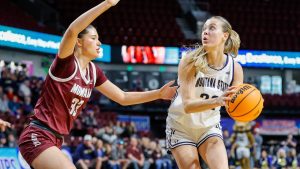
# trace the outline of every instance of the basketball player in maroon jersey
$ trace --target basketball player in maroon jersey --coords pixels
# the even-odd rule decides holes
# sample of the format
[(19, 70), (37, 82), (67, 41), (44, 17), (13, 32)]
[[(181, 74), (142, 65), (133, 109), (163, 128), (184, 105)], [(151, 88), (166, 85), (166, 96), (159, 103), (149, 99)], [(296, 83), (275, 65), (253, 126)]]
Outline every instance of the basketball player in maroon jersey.
[(47, 75), (41, 95), (34, 109), (34, 114), (30, 119), (30, 124), (25, 128), (20, 137), (19, 142), (19, 146), (21, 153), (27, 162), (35, 169), (75, 169), (74, 164), (66, 158), (60, 150), (63, 140), (63, 135), (69, 134), (73, 124), (73, 122), (86, 104), (91, 94), (94, 87), (106, 96), (122, 105), (129, 105), (142, 103), (152, 101), (156, 99), (171, 99), (176, 91), (177, 87), (171, 87), (173, 82), (168, 83), (158, 90), (143, 92), (125, 92), (110, 82), (105, 76), (100, 68), (90, 61), (98, 57), (101, 43), (98, 39), (98, 34), (95, 28), (89, 24), (100, 15), (111, 7), (117, 4), (120, 0), (106, 0), (84, 13), (71, 23), (64, 35), (61, 42), (58, 53), (49, 70), (49, 74)]

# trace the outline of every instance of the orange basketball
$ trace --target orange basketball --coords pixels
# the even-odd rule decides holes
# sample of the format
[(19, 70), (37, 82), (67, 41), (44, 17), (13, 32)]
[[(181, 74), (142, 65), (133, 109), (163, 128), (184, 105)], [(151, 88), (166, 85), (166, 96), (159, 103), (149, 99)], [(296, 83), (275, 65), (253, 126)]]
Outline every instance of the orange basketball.
[(230, 117), (237, 121), (246, 122), (251, 121), (257, 118), (260, 114), (263, 108), (263, 104), (264, 100), (259, 90), (255, 87), (249, 84), (243, 84), (239, 86), (238, 86), (236, 92), (230, 96), (231, 100), (226, 102), (227, 106), (226, 110)]

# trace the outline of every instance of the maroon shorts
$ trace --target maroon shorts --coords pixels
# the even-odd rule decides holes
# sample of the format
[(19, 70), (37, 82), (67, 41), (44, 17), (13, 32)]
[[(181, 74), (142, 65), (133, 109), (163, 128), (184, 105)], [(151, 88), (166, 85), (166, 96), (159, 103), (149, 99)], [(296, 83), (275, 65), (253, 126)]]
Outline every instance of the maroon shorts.
[(20, 136), (18, 144), (19, 144), (19, 148), (21, 153), (23, 157), (27, 162), (30, 165), (37, 156), (50, 147), (55, 146), (59, 148), (60, 149), (64, 139), (56, 137), (54, 134), (47, 130), (31, 125), (30, 125), (25, 128)]

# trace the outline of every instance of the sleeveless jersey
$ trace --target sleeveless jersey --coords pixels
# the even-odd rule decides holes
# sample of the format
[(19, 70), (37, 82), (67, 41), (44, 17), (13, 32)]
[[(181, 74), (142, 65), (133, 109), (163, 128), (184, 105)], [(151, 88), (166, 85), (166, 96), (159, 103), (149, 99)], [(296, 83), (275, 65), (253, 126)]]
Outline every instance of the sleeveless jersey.
[[(227, 58), (223, 68), (218, 70), (213, 68), (209, 67), (207, 73), (198, 72), (196, 75), (196, 78), (194, 86), (195, 88), (195, 96), (200, 98), (207, 99), (213, 98), (221, 96), (226, 89), (230, 86), (233, 80), (234, 70), (234, 61), (232, 57), (226, 55)], [(177, 91), (177, 96), (173, 100), (168, 110), (168, 118), (175, 120), (184, 125), (187, 125), (192, 128), (198, 128), (209, 127), (215, 125), (220, 122), (220, 106), (213, 109), (202, 112), (189, 113), (189, 114), (185, 113), (184, 109), (181, 95), (180, 91), (180, 87), (179, 87)], [(180, 85), (180, 79), (178, 79), (178, 84)]]
[(235, 143), (240, 147), (245, 147), (249, 145), (250, 143), (246, 132), (239, 132), (237, 133), (236, 134), (236, 139)]
[[(86, 69), (86, 75), (83, 74), (82, 70), (78, 61), (74, 55), (73, 55), (68, 57), (68, 62), (62, 65), (60, 61), (59, 66), (55, 64), (54, 68), (52, 68), (53, 64), (51, 66), (48, 74), (45, 80), (41, 94), (34, 109), (34, 114), (31, 118), (42, 122), (55, 131), (61, 134), (68, 134), (73, 126), (73, 122), (85, 106), (89, 99), (93, 89), (96, 86), (98, 86), (105, 82), (107, 79), (100, 68), (90, 61)], [(55, 76), (52, 72), (57, 72), (57, 68), (60, 71), (74, 71), (67, 73), (69, 77), (65, 78), (60, 78)], [(68, 66), (75, 68), (73, 70), (68, 69)], [(58, 58), (53, 62), (57, 63)]]

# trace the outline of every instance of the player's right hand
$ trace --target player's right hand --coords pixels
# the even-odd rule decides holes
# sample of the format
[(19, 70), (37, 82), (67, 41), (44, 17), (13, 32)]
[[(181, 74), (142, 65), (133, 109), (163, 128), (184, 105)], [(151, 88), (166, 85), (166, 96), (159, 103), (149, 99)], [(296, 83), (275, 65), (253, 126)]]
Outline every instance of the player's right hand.
[(105, 0), (106, 2), (112, 6), (114, 6), (121, 0)]
[(11, 127), (11, 124), (10, 123), (5, 121), (1, 119), (0, 120), (0, 127), (1, 131), (5, 131), (6, 127)]

